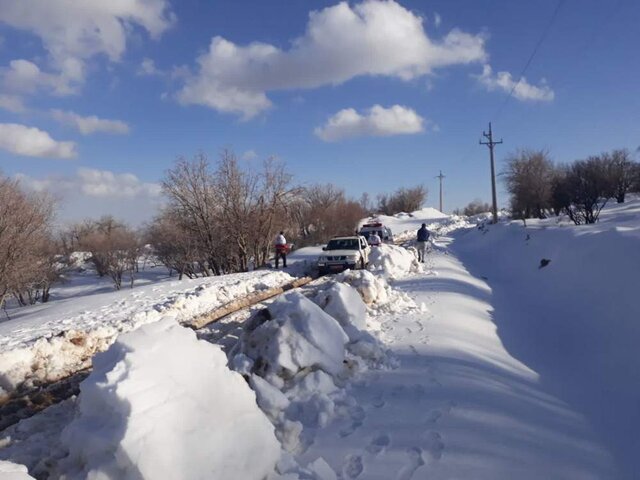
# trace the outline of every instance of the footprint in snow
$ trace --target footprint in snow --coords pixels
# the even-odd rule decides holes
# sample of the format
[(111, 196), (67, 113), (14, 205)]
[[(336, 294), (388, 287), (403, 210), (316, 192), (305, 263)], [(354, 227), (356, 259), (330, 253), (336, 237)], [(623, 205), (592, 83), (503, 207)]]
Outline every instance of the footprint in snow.
[(412, 479), (415, 472), (419, 467), (425, 464), (425, 462), (422, 456), (422, 450), (418, 447), (412, 447), (407, 450), (408, 461), (406, 465), (401, 468), (396, 477), (396, 480), (408, 480)]
[(386, 403), (381, 394), (372, 399), (372, 406), (375, 408), (380, 408), (384, 407)]
[(361, 427), (366, 416), (366, 414), (363, 408), (359, 406), (349, 408), (349, 414), (352, 420), (351, 424), (344, 428), (339, 431), (340, 436), (343, 438), (348, 436), (352, 434), (360, 427)]
[(435, 431), (429, 430), (423, 434), (424, 443), (425, 447), (424, 454), (427, 459), (427, 463), (432, 463), (439, 460), (442, 456), (443, 451), (445, 446), (442, 440), (441, 434)]
[(379, 435), (372, 439), (368, 446), (364, 449), (368, 452), (373, 455), (377, 455), (390, 445), (390, 439), (389, 435), (383, 434)]
[(432, 426), (434, 425), (442, 418), (443, 414), (440, 410), (432, 410), (428, 415), (424, 423), (428, 426)]
[(358, 477), (362, 473), (364, 469), (362, 460), (362, 456), (350, 454), (345, 457), (345, 460), (342, 469), (342, 475), (344, 479), (354, 479)]

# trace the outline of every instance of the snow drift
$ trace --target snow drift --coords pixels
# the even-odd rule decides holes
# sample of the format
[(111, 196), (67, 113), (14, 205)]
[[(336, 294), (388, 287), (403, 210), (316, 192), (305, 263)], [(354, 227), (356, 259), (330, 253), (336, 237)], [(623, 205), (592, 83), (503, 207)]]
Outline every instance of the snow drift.
[(382, 275), (386, 278), (394, 279), (403, 277), (411, 273), (417, 273), (422, 271), (422, 267), (413, 251), (405, 248), (393, 245), (384, 244), (372, 249), (369, 258), (369, 268), (373, 271)]
[(638, 299), (638, 278), (640, 271), (640, 200), (636, 199), (620, 205), (612, 205), (603, 210), (599, 224), (575, 226), (562, 217), (543, 220), (527, 220), (527, 228), (520, 222), (503, 223), (458, 233), (452, 247), (476, 277), (485, 277), (492, 290), (493, 315), (500, 337), (511, 353), (538, 372), (548, 389), (581, 413), (589, 420), (617, 461), (620, 471), (616, 478), (635, 478), (640, 470), (640, 438), (636, 426), (640, 425), (640, 356), (637, 351), (640, 340), (640, 303)]
[(96, 478), (114, 479), (167, 478), (211, 479), (261, 479), (272, 471), (279, 456), (280, 446), (274, 435), (273, 426), (256, 404), (255, 396), (240, 374), (228, 370), (226, 356), (219, 347), (197, 339), (192, 330), (179, 326), (173, 318), (168, 317), (121, 336), (106, 352), (96, 355), (92, 374), (82, 383), (77, 416), (62, 434), (62, 440), (69, 450), (69, 457), (61, 463), (62, 478), (73, 479)]

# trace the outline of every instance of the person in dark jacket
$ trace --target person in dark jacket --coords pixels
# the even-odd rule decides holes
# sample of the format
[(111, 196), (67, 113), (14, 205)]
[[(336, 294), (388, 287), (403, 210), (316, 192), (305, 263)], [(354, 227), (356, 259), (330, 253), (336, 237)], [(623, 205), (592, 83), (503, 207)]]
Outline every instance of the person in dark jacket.
[(430, 234), (426, 227), (424, 222), (421, 227), (417, 232), (417, 240), (418, 260), (424, 264), (427, 246)]

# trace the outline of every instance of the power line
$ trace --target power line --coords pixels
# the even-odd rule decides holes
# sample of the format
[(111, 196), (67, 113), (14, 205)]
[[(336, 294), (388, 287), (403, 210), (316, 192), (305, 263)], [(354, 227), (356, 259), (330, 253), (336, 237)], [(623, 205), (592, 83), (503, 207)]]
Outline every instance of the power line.
[(550, 32), (553, 25), (554, 24), (559, 12), (566, 0), (558, 0), (558, 2), (550, 20), (543, 31), (540, 37), (519, 76), (517, 81), (513, 86), (504, 100), (496, 112), (494, 120), (498, 119), (513, 94), (524, 78), (525, 74), (542, 45)]

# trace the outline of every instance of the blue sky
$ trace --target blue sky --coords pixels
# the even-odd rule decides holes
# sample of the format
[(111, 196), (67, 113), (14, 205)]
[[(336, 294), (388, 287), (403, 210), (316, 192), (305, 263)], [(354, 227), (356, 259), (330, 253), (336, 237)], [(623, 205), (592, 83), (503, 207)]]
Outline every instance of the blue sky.
[(429, 205), (436, 205), (438, 170), (445, 174), (445, 211), (460, 207), (474, 199), (490, 200), (488, 150), (477, 143), (489, 120), (505, 143), (497, 148), (497, 163), (517, 148), (547, 148), (556, 161), (565, 162), (614, 148), (640, 146), (640, 4), (632, 0), (564, 0), (542, 46), (506, 106), (501, 107), (558, 5), (558, 0), (518, 1), (477, 0), (385, 2), (214, 1), (124, 0), (116, 6), (96, 0), (68, 4), (65, 0), (0, 0), (0, 169), (32, 188), (52, 190), (60, 200), (62, 221), (111, 212), (135, 223), (151, 217), (160, 200), (158, 182), (178, 156), (206, 152), (212, 159), (226, 146), (250, 163), (274, 154), (283, 160), (299, 183), (332, 182), (356, 197), (366, 191), (372, 195), (422, 183), (430, 189)]

